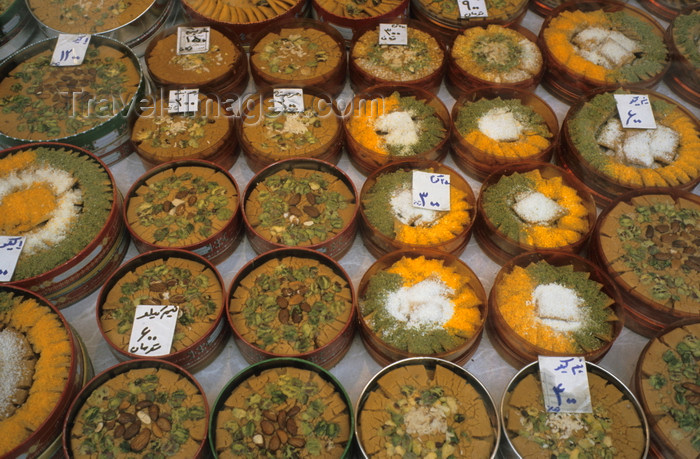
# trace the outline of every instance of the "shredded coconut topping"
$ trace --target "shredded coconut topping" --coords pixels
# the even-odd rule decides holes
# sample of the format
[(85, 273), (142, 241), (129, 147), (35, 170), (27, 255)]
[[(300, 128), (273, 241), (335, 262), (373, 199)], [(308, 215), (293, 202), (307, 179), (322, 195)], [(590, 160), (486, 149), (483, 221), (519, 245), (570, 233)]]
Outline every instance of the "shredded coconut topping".
[(539, 192), (533, 191), (528, 191), (518, 194), (515, 198), (516, 201), (512, 208), (517, 215), (524, 221), (531, 224), (542, 224), (547, 225), (566, 214), (567, 210), (558, 204), (558, 203)]
[(600, 65), (608, 69), (613, 69), (621, 67), (632, 62), (636, 58), (635, 54), (641, 50), (638, 42), (629, 38), (621, 32), (600, 27), (589, 27), (576, 34), (572, 41), (578, 53), (584, 58), (595, 64)]
[(390, 202), (392, 210), (396, 218), (403, 224), (413, 226), (431, 226), (440, 216), (440, 212), (435, 210), (413, 207), (413, 198), (411, 189), (407, 188), (401, 188), (392, 195)]
[(404, 111), (395, 111), (393, 112), (379, 116), (374, 123), (374, 128), (379, 131), (386, 132), (385, 139), (386, 144), (398, 146), (412, 146), (419, 142), (419, 126), (412, 118), (411, 113)]
[(557, 331), (563, 332), (576, 330), (582, 326), (585, 319), (585, 314), (581, 307), (584, 302), (577, 294), (575, 290), (556, 283), (538, 285), (534, 290), (531, 301), (534, 301), (537, 307), (537, 313), (541, 322)]
[(396, 291), (389, 294), (386, 303), (386, 309), (393, 318), (403, 323), (409, 328), (417, 328), (438, 329), (451, 319), (454, 312), (454, 305), (450, 298), (455, 292), (439, 279), (429, 278), (408, 287), (403, 287)]
[(523, 132), (523, 125), (515, 116), (511, 111), (506, 108), (501, 107), (488, 110), (478, 121), (478, 127), (481, 132), (492, 139), (501, 142), (517, 141)]
[(603, 125), (596, 139), (598, 144), (606, 148), (606, 153), (627, 164), (645, 168), (653, 168), (672, 163), (676, 158), (681, 136), (672, 128), (662, 125), (657, 125), (656, 129), (639, 130), (633, 129), (624, 129), (619, 119), (612, 118)]
[(31, 376), (31, 372), (33, 367), (26, 359), (27, 355), (31, 353), (31, 349), (22, 335), (11, 329), (5, 329), (0, 332), (0, 365), (0, 420), (7, 418), (14, 410), (14, 405), (23, 402), (17, 399), (19, 386), (26, 379)]

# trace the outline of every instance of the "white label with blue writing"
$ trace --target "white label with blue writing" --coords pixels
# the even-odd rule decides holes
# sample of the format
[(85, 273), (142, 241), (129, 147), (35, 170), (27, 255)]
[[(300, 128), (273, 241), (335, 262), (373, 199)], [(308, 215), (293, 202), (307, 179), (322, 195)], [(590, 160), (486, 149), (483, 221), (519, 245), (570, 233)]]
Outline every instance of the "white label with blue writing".
[(91, 35), (87, 34), (60, 34), (59, 33), (50, 64), (52, 66), (77, 66), (82, 64), (90, 41)]
[(383, 23), (379, 25), (379, 32), (378, 45), (407, 45), (408, 40), (407, 29), (407, 24), (399, 24)]
[(199, 100), (198, 93), (198, 89), (184, 89), (180, 90), (170, 90), (169, 93), (168, 110), (170, 114), (177, 113), (197, 112)]
[(648, 95), (620, 94), (614, 94), (618, 112), (623, 128), (648, 129), (656, 129), (655, 119)]
[(539, 368), (546, 411), (553, 413), (592, 413), (591, 400), (585, 359), (581, 357), (552, 357), (538, 356)]
[(129, 353), (145, 356), (161, 356), (170, 354), (171, 347), (178, 316), (179, 312), (179, 307), (172, 305), (138, 305), (136, 308), (129, 345)]
[(487, 9), (486, 5), (485, 0), (457, 0), (459, 12), (461, 18), (482, 17), (487, 17), (488, 15)]
[(0, 282), (10, 282), (17, 264), (18, 259), (25, 242), (25, 236), (0, 236)]
[(209, 51), (210, 33), (210, 26), (204, 26), (202, 27), (178, 27), (177, 34), (176, 54), (180, 55), (205, 53)]
[(303, 89), (292, 88), (284, 89), (273, 89), (273, 110), (276, 112), (283, 112), (287, 113), (302, 112), (304, 111)]
[(413, 206), (415, 207), (433, 210), (446, 211), (450, 211), (450, 176), (446, 174), (433, 173), (418, 171), (413, 171), (412, 182), (412, 190)]

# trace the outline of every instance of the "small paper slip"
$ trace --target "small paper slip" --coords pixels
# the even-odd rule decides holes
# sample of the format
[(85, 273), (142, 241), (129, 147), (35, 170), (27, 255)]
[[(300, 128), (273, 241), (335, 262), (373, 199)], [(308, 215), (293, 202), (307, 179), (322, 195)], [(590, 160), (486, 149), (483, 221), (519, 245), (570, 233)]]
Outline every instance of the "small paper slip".
[(289, 88), (291, 89), (273, 89), (273, 110), (276, 112), (303, 112), (304, 108), (303, 89)]
[(620, 94), (614, 94), (616, 101), (619, 117), (624, 128), (649, 129), (656, 129), (656, 124), (651, 104), (647, 95)]
[(180, 113), (197, 112), (199, 102), (198, 93), (198, 89), (184, 89), (180, 90), (169, 90), (169, 98), (168, 107), (169, 113)]
[(21, 236), (0, 236), (0, 282), (7, 282), (11, 281), (19, 257), (25, 242), (25, 237)]
[(210, 44), (210, 28), (208, 25), (203, 27), (178, 27), (177, 36), (176, 52), (178, 55), (206, 53), (209, 49)]
[(52, 66), (77, 66), (82, 64), (90, 41), (91, 35), (87, 34), (59, 34), (50, 64)]
[(413, 171), (412, 182), (412, 190), (413, 206), (415, 207), (433, 210), (450, 211), (450, 176), (446, 174), (441, 174), (418, 171)]
[(457, 0), (459, 11), (460, 17), (464, 18), (477, 17), (487, 17), (488, 15), (487, 9), (486, 5), (485, 0)]
[(171, 349), (175, 329), (179, 312), (179, 307), (172, 305), (138, 305), (136, 308), (129, 345), (129, 352), (135, 354), (145, 356), (160, 356), (169, 354)]
[(554, 413), (592, 413), (591, 400), (585, 359), (581, 357), (552, 357), (538, 356), (539, 368), (546, 411)]
[(407, 45), (408, 40), (407, 29), (407, 24), (395, 24), (383, 23), (379, 25), (379, 37), (378, 41), (379, 45)]

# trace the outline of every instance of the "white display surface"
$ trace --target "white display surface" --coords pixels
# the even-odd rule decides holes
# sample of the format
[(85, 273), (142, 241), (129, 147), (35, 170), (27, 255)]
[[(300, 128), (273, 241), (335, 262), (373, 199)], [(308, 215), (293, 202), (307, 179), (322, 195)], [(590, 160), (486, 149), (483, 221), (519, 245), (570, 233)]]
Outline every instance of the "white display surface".
[[(98, 330), (95, 310), (98, 291), (81, 301), (61, 311), (84, 341), (96, 374), (118, 363)], [(485, 330), (482, 340), (473, 356), (464, 367), (485, 385), (498, 406), (505, 387), (518, 370), (503, 360), (493, 346), (488, 334)], [(365, 384), (382, 368), (366, 352), (358, 333), (348, 353), (331, 371), (344, 386), (355, 405)], [(230, 337), (225, 347), (214, 361), (194, 375), (203, 387), (210, 405), (214, 402), (220, 391), (231, 378), (249, 365), (242, 357), (233, 341)], [(599, 364), (614, 374), (626, 384), (630, 383), (639, 354), (648, 340), (625, 328), (608, 353)], [(473, 236), (461, 258), (477, 275), (488, 293), (500, 266), (485, 256)], [(376, 259), (365, 249), (359, 233), (350, 251), (339, 262), (348, 273), (356, 290), (362, 276)], [(120, 191), (124, 195), (135, 181), (146, 171), (140, 159), (135, 153), (111, 167)], [(223, 278), (227, 292), (233, 278), (243, 265), (257, 256), (245, 238), (233, 254), (217, 267)], [(247, 165), (242, 154), (230, 170), (239, 187), (241, 194), (254, 174)], [(561, 125), (569, 106), (555, 98), (540, 85), (535, 92), (553, 108)], [(351, 165), (348, 156), (344, 151), (338, 166), (350, 176), (359, 192), (366, 177)], [(537, 34), (543, 19), (529, 10), (522, 25)], [(444, 163), (458, 171), (467, 179), (475, 194), (479, 193), (481, 183), (469, 177), (455, 165), (449, 154)], [(442, 84), (439, 95), (449, 110), (455, 101)], [(662, 83), (653, 90), (679, 101), (678, 97)], [(347, 101), (353, 96), (348, 83), (340, 98)], [(132, 242), (129, 248), (125, 261), (139, 254)], [(700, 110), (684, 103), (698, 118)], [(252, 78), (246, 93), (254, 92)], [(700, 186), (693, 191), (700, 195)], [(664, 28), (668, 24), (659, 20)], [(638, 7), (635, 1), (629, 3)]]

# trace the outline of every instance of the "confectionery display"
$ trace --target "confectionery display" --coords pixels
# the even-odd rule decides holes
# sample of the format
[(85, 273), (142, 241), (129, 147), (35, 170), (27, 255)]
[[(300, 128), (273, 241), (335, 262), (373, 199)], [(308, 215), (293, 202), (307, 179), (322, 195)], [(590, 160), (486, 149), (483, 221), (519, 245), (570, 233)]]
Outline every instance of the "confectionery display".
[[(475, 198), (468, 183), (454, 170), (434, 162), (409, 160), (392, 163), (378, 170), (367, 179), (362, 189), (360, 215), (363, 239), (369, 251), (376, 256), (401, 248), (416, 248), (421, 247), (436, 248), (459, 255), (468, 242), (471, 228), (475, 219)], [(414, 173), (426, 173), (443, 180), (449, 181), (449, 210), (436, 210), (413, 207), (412, 186)]]
[[(87, 1), (79, 0), (0, 1), (0, 317), (0, 457), (182, 457), (378, 459), (700, 457), (700, 390), (698, 337), (700, 316), (700, 20), (697, 0), (212, 0)], [(573, 413), (580, 392), (550, 380), (554, 361), (584, 369), (591, 405)]]
[(233, 282), (229, 307), (229, 319), (235, 333), (247, 344), (260, 350), (266, 356), (296, 356), (305, 355), (330, 345), (349, 329), (354, 329), (354, 296), (346, 275), (329, 260), (320, 257), (311, 258), (309, 253), (282, 250), (273, 257), (262, 257), (241, 272), (240, 276)]
[(445, 46), (433, 35), (424, 28), (419, 22), (413, 21), (394, 20), (393, 24), (406, 24), (406, 44), (379, 43), (380, 26), (367, 30), (356, 37), (349, 51), (350, 67), (350, 78), (353, 89), (360, 91), (376, 84), (391, 84), (412, 85), (428, 87), (435, 92), (439, 89), (446, 59)]
[(360, 448), (367, 457), (400, 458), (411, 454), (419, 456), (489, 458), (497, 450), (499, 430), (494, 403), (477, 380), (461, 368), (436, 359), (411, 359), (388, 367), (370, 381), (360, 397), (357, 429)]
[(297, 112), (276, 111), (273, 97), (269, 94), (258, 93), (250, 97), (250, 103), (243, 112), (239, 133), (242, 150), (251, 169), (256, 171), (276, 161), (293, 158), (315, 158), (337, 163), (342, 152), (342, 124), (327, 96), (317, 96), (306, 90), (303, 96), (304, 110)]
[(607, 352), (622, 328), (622, 309), (615, 289), (604, 274), (591, 263), (577, 256), (563, 254), (549, 255), (536, 253), (522, 255), (507, 263), (496, 277), (489, 299), (489, 311), (493, 334), (502, 352), (520, 362), (528, 363), (541, 355), (583, 355), (589, 361), (597, 361)]
[(697, 455), (700, 447), (695, 440), (699, 427), (695, 412), (699, 394), (697, 389), (698, 371), (696, 354), (699, 342), (700, 324), (696, 319), (683, 321), (667, 328), (656, 334), (648, 343), (643, 350), (637, 365), (634, 380), (635, 390), (651, 428), (653, 445), (660, 454), (678, 457), (692, 457)]
[(148, 353), (138, 354), (130, 340), (138, 305), (162, 306), (175, 305), (178, 309), (173, 331), (171, 349), (165, 349), (162, 359), (171, 359), (185, 367), (191, 367), (199, 363), (196, 359), (181, 362), (180, 357), (193, 349), (200, 348), (197, 359), (206, 354), (201, 345), (204, 338), (212, 342), (219, 336), (226, 302), (222, 283), (218, 273), (213, 267), (202, 259), (185, 251), (173, 251), (163, 250), (143, 254), (127, 262), (109, 279), (100, 293), (96, 307), (99, 327), (105, 338), (118, 354), (132, 358), (137, 355), (148, 356)]
[(588, 363), (587, 367), (592, 409), (592, 413), (545, 413), (539, 370), (536, 363), (526, 367), (517, 374), (508, 386), (501, 409), (505, 432), (513, 449), (523, 458), (533, 458), (552, 455), (587, 454), (593, 457), (645, 458), (648, 447), (648, 428), (638, 402), (627, 388), (611, 374), (601, 368)]
[[(275, 359), (249, 368), (240, 373), (223, 389), (215, 407), (210, 434), (210, 443), (214, 452), (221, 458), (262, 457), (287, 457), (309, 458), (313, 457), (330, 458), (347, 457), (353, 438), (353, 426), (352, 411), (347, 395), (335, 379), (319, 367), (294, 359)], [(266, 398), (260, 394), (270, 394)]]
[(143, 159), (147, 166), (155, 165), (175, 160), (190, 159), (204, 159), (229, 167), (235, 160), (236, 139), (233, 118), (226, 116), (225, 108), (216, 100), (203, 94), (198, 94), (198, 112), (176, 113), (170, 112), (168, 103), (163, 99), (154, 99), (151, 108), (143, 111), (136, 119), (132, 129), (131, 140), (137, 152)]
[(256, 38), (250, 48), (250, 58), (251, 72), (258, 91), (263, 92), (273, 86), (285, 85), (289, 87), (311, 87), (335, 96), (341, 92), (344, 86), (346, 73), (346, 56), (344, 40), (338, 31), (329, 25), (318, 21), (299, 19), (289, 19), (281, 22)]
[(103, 1), (98, 4), (87, 3), (78, 1), (40, 0), (31, 0), (28, 5), (34, 16), (44, 25), (62, 33), (78, 34), (83, 33), (94, 34), (113, 30), (125, 26), (142, 14), (155, 2), (151, 0), (141, 0), (130, 2), (120, 2), (116, 0)]
[(494, 24), (484, 27), (473, 27), (466, 29), (456, 37), (450, 48), (450, 58), (446, 84), (453, 94), (462, 92), (470, 87), (483, 86), (500, 86), (528, 88), (534, 88), (542, 77), (544, 67), (542, 54), (536, 43), (536, 37), (526, 29), (518, 27), (508, 28)]
[(201, 457), (205, 443), (208, 424), (208, 404), (201, 388), (194, 379), (180, 368), (161, 361), (130, 362), (111, 368), (92, 380), (83, 390), (72, 407), (64, 433), (64, 449), (71, 457), (84, 458), (125, 455), (133, 457), (166, 456)]
[(176, 162), (157, 169), (153, 174), (148, 174), (137, 182), (128, 195), (125, 205), (125, 221), (133, 236), (143, 241), (145, 248), (183, 248), (192, 247), (220, 234), (232, 225), (240, 224), (239, 197), (236, 184), (226, 172), (204, 162), (180, 163)]
[[(89, 44), (82, 66), (51, 66), (52, 48), (41, 44), (35, 45), (22, 55), (27, 58), (18, 63), (5, 61), (0, 74), (0, 134), (11, 138), (31, 140), (44, 140), (61, 139), (88, 131), (114, 116), (111, 97), (127, 106), (135, 96), (141, 77), (141, 70), (130, 56), (124, 53), (116, 41), (100, 45)], [(110, 97), (107, 103), (96, 104), (97, 100), (102, 101), (104, 97)]]
[[(245, 89), (248, 81), (248, 67), (244, 50), (238, 43), (237, 39), (223, 29), (209, 26), (209, 46), (205, 53), (180, 53), (177, 47), (178, 41), (178, 27), (167, 30), (152, 40), (147, 49), (144, 60), (153, 81), (159, 86), (186, 87), (192, 87), (219, 93), (219, 95), (228, 97), (241, 92)], [(195, 31), (201, 29), (194, 24), (190, 24), (190, 29)], [(186, 23), (180, 27), (189, 27)]]

